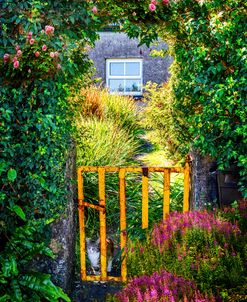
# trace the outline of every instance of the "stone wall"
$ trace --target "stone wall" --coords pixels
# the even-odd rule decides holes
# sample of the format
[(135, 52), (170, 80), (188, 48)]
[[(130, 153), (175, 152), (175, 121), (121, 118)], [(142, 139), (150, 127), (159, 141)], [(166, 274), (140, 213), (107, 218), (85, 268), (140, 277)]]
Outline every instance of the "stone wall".
[(50, 228), (51, 236), (50, 247), (55, 255), (55, 259), (51, 259), (43, 256), (38, 256), (30, 263), (30, 267), (41, 272), (50, 274), (53, 282), (58, 286), (62, 288), (66, 293), (70, 294), (72, 287), (72, 282), (74, 281), (76, 256), (75, 254), (76, 232), (77, 199), (76, 174), (76, 150), (75, 145), (73, 142), (71, 146), (66, 164), (65, 176), (67, 189), (67, 203), (63, 213), (55, 222), (51, 224), (51, 230)]
[(61, 216), (52, 226), (52, 237), (50, 245), (51, 248), (56, 255), (56, 259), (52, 261), (50, 265), (49, 270), (52, 275), (52, 279), (56, 285), (62, 287), (65, 291), (69, 293), (71, 289), (72, 282), (74, 279), (75, 258), (76, 226), (76, 219), (77, 211), (76, 202), (77, 198), (76, 177), (76, 150), (75, 145), (76, 144), (72, 143), (68, 158), (66, 165), (66, 171), (65, 175), (68, 195), (67, 196), (68, 203), (64, 212)]
[(191, 169), (191, 179), (190, 202), (190, 210), (202, 209), (209, 205), (213, 207), (218, 207), (217, 194), (217, 185), (215, 172), (216, 168), (216, 164), (214, 160), (208, 156), (201, 156), (198, 151), (192, 150), (190, 153), (190, 157), (191, 161), (190, 165)]
[(151, 81), (160, 84), (166, 82), (169, 76), (168, 69), (172, 62), (172, 59), (169, 55), (164, 58), (159, 57), (155, 58), (150, 56), (150, 51), (154, 49), (158, 50), (163, 49), (167, 49), (167, 46), (164, 42), (160, 41), (151, 45), (149, 49), (146, 45), (138, 46), (139, 42), (138, 39), (129, 39), (125, 33), (104, 32), (100, 32), (100, 39), (95, 43), (95, 47), (89, 51), (89, 56), (94, 62), (96, 69), (96, 77), (102, 78), (102, 83), (105, 84), (106, 76), (106, 59), (115, 58), (143, 58), (143, 82), (144, 86), (148, 81)]

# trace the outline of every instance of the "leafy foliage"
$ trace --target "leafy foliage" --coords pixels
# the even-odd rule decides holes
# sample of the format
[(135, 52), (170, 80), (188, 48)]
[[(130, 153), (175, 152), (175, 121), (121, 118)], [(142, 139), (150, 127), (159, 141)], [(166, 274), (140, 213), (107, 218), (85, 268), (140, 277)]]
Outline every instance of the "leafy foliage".
[[(163, 125), (170, 109), (173, 115), (168, 121), (168, 125), (172, 126), (166, 136), (170, 136), (176, 150), (179, 143), (182, 152), (192, 147), (197, 149), (202, 153), (217, 159), (219, 169), (229, 167), (232, 163), (236, 163), (240, 170), (241, 179), (240, 183), (243, 194), (247, 195), (246, 184), (247, 167), (246, 162), (247, 145), (246, 134), (246, 58), (246, 24), (245, 20), (246, 12), (246, 4), (244, 0), (210, 1), (179, 0), (157, 1), (154, 10), (150, 11), (149, 7), (150, 1), (114, 1), (107, 0), (99, 2), (99, 8), (105, 4), (111, 8), (123, 20), (123, 26), (127, 31), (130, 37), (139, 37), (142, 43), (148, 43), (154, 39), (157, 34), (170, 44), (170, 52), (176, 61), (173, 69), (174, 77), (172, 78), (162, 106), (169, 106), (163, 114), (157, 113), (158, 121)], [(104, 7), (101, 14), (105, 13)], [(172, 95), (172, 103), (169, 102)], [(166, 130), (169, 126), (164, 126)]]
[[(65, 201), (64, 172), (68, 135), (70, 128), (66, 122), (66, 105), (62, 97), (67, 93), (59, 83), (36, 80), (27, 85), (16, 88), (9, 86), (4, 86), (1, 92), (1, 108), (3, 123), (1, 127), (3, 151), (0, 164), (1, 168), (1, 196), (0, 200), (1, 208), (0, 219), (2, 228), (0, 234), (2, 244), (1, 249), (2, 257), (7, 261), (3, 262), (3, 286), (0, 291), (1, 295), (12, 291), (14, 285), (16, 296), (13, 300), (20, 301), (23, 294), (26, 298), (26, 302), (32, 296), (31, 292), (24, 294), (22, 289), (28, 287), (37, 291), (34, 297), (39, 296), (38, 292), (49, 301), (56, 301), (65, 295), (53, 285), (47, 276), (40, 280), (41, 275), (31, 275), (34, 273), (26, 271), (29, 261), (38, 254), (43, 254), (47, 256), (51, 256), (46, 247), (43, 233), (45, 225), (42, 217), (55, 218), (63, 208), (65, 203), (60, 200)], [(36, 232), (36, 227), (40, 227), (42, 236), (37, 237)], [(12, 263), (12, 269), (6, 274), (8, 263)], [(39, 280), (40, 286), (32, 281)], [(18, 269), (14, 270), (14, 262)], [(25, 270), (27, 275), (23, 274)], [(45, 289), (47, 284), (47, 293)]]
[(44, 298), (48, 301), (59, 301), (61, 298), (65, 301), (70, 301), (67, 295), (63, 293), (61, 289), (55, 286), (51, 281), (49, 275), (37, 272), (27, 268), (30, 266), (30, 262), (39, 255), (41, 255), (54, 258), (55, 257), (51, 249), (46, 246), (47, 242), (43, 242), (43, 236), (44, 226), (47, 226), (48, 221), (43, 219), (38, 219), (34, 220), (30, 220), (24, 225), (15, 229), (15, 231), (7, 243), (0, 256), (0, 260), (1, 266), (0, 275), (1, 291), (0, 289), (1, 298), (0, 296), (1, 301), (41, 301), (40, 299)]
[[(0, 101), (1, 122), (0, 127), (1, 134), (0, 185), (1, 189), (0, 198), (0, 239), (1, 243), (0, 252), (0, 301), (56, 301), (61, 300), (70, 301), (69, 297), (59, 288), (53, 284), (49, 275), (38, 272), (36, 266), (31, 263), (41, 255), (45, 257), (55, 257), (49, 247), (49, 224), (61, 214), (66, 204), (65, 166), (72, 128), (70, 120), (70, 111), (66, 100), (69, 92), (68, 87), (74, 83), (76, 76), (86, 72), (90, 65), (84, 55), (86, 44), (92, 42), (96, 36), (95, 27), (97, 22), (86, 1), (17, 1), (7, 0), (1, 2), (0, 75), (1, 94)], [(82, 9), (77, 10), (79, 4)]]
[[(183, 121), (183, 117), (182, 113), (174, 109), (174, 98), (175, 98), (171, 83), (175, 76), (172, 73), (172, 78), (163, 86), (158, 86), (158, 84), (149, 82), (145, 88), (145, 97), (147, 105), (141, 113), (143, 126), (147, 128), (150, 133), (150, 137), (155, 139), (155, 143), (165, 150), (169, 158), (170, 158), (177, 162), (184, 160), (186, 154), (188, 154), (188, 147), (191, 136), (188, 132), (189, 125), (187, 121)], [(178, 118), (180, 122), (180, 128), (184, 122), (183, 129), (178, 136), (177, 129), (177, 122)]]

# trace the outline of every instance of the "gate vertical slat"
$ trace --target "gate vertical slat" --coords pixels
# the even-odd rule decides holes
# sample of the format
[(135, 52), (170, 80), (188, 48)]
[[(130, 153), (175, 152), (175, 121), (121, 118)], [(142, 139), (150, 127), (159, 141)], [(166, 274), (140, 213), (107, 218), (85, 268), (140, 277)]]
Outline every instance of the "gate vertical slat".
[(143, 168), (142, 183), (142, 229), (148, 228), (148, 168)]
[(121, 270), (121, 274), (122, 280), (123, 282), (127, 281), (127, 269), (126, 256), (126, 252), (125, 250), (127, 242), (126, 225), (126, 182), (125, 177), (126, 173), (125, 169), (121, 168), (120, 167), (119, 176), (119, 191), (120, 211), (120, 246), (122, 253)]
[(167, 214), (169, 214), (170, 208), (170, 169), (165, 169), (164, 172), (164, 187), (163, 204), (163, 218), (165, 221)]
[(80, 168), (79, 170), (78, 168), (78, 206), (79, 218), (80, 238), (80, 253), (81, 273), (81, 278), (84, 279), (86, 278), (86, 256), (85, 237), (85, 226), (84, 207), (83, 203), (84, 201), (83, 182), (83, 173)]
[[(105, 211), (100, 211), (99, 215), (100, 221), (100, 247), (101, 273), (101, 277), (106, 279), (107, 275), (107, 268), (106, 270), (107, 264), (107, 259), (106, 238), (106, 211), (104, 210)], [(105, 169), (101, 167), (99, 167), (98, 172), (99, 192), (99, 205), (103, 208), (105, 208), (106, 204), (105, 191)]]
[(190, 168), (189, 161), (187, 158), (184, 170), (184, 187), (183, 204), (183, 212), (185, 212), (189, 211), (189, 200), (190, 182)]

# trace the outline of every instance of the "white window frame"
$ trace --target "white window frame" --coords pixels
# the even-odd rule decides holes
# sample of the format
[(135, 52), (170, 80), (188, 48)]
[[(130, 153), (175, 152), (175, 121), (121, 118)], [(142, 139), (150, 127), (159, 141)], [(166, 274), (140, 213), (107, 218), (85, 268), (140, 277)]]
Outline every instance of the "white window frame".
[[(140, 80), (141, 90), (132, 92), (131, 91), (123, 92), (117, 92), (119, 91), (113, 92), (109, 92), (113, 94), (115, 93), (123, 95), (130, 95), (137, 96), (141, 96), (143, 92), (143, 59), (139, 58), (117, 58), (115, 59), (106, 59), (106, 87), (108, 87), (110, 91), (109, 79), (110, 80), (114, 79), (123, 80), (124, 82), (124, 88), (125, 86), (125, 81), (131, 79), (129, 80), (133, 79)], [(140, 63), (140, 74), (137, 76), (127, 76), (125, 75), (115, 76), (110, 75), (110, 64), (114, 62), (115, 63), (127, 63), (129, 62)], [(126, 64), (124, 64), (124, 74), (125, 72), (125, 68)]]

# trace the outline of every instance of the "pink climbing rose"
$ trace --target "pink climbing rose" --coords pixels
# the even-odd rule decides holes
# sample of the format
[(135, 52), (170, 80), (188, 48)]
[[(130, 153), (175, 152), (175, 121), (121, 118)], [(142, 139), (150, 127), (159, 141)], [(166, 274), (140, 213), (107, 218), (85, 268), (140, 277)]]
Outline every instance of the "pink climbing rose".
[(45, 26), (45, 33), (48, 35), (50, 35), (54, 33), (54, 27), (49, 25)]
[(151, 3), (155, 5), (157, 5), (157, 1), (155, 0), (151, 0)]
[(169, 4), (169, 0), (164, 0), (162, 1), (164, 5), (168, 5)]
[(45, 45), (43, 45), (42, 48), (43, 51), (46, 51), (47, 50), (47, 46)]
[(3, 58), (5, 63), (9, 61), (10, 57), (10, 55), (6, 53), (7, 54), (4, 54)]
[(32, 45), (33, 45), (35, 41), (32, 37), (29, 42), (31, 46)]
[(39, 57), (40, 53), (39, 51), (36, 51), (35, 54), (36, 57)]
[(18, 60), (17, 57), (14, 57), (13, 60), (13, 62), (16, 62)]
[(13, 66), (15, 69), (19, 68), (19, 61), (17, 60), (15, 61), (14, 62)]
[(20, 57), (22, 55), (22, 51), (19, 49), (17, 52), (17, 56)]
[(95, 14), (97, 14), (98, 10), (96, 6), (95, 5), (92, 9), (92, 12)]
[(155, 11), (156, 10), (156, 6), (152, 3), (150, 3), (149, 6), (149, 10), (151, 11)]
[(31, 31), (27, 33), (27, 38), (29, 41), (32, 37), (32, 33), (33, 34)]
[(18, 45), (17, 44), (15, 48), (17, 52), (19, 49), (20, 51), (20, 46)]
[(54, 52), (50, 52), (50, 57), (53, 58), (55, 57), (55, 53)]

